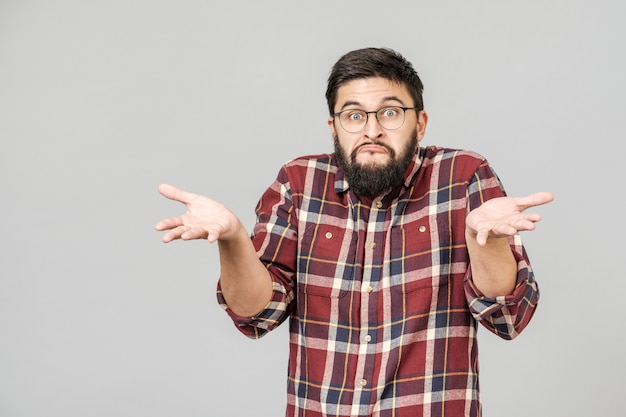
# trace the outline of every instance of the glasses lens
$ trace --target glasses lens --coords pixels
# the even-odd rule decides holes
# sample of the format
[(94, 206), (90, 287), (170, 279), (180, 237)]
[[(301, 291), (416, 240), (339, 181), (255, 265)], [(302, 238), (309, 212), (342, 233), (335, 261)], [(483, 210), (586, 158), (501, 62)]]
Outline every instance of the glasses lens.
[(383, 128), (391, 130), (397, 129), (401, 127), (404, 122), (404, 110), (400, 107), (386, 107), (379, 110), (376, 114), (378, 121)]
[(342, 112), (339, 117), (342, 126), (346, 131), (354, 133), (358, 132), (362, 130), (366, 124), (367, 120), (367, 114), (363, 110), (347, 110)]

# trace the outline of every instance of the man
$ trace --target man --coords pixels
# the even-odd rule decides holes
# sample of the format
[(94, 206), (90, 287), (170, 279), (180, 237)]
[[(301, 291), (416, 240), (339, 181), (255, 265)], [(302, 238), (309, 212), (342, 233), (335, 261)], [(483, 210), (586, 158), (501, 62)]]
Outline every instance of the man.
[(252, 240), (234, 213), (216, 201), (166, 185), (158, 187), (163, 196), (186, 204), (187, 214), (160, 221), (155, 228), (164, 232), (163, 241), (201, 239), (218, 243), (221, 271), (217, 297), (237, 326), (246, 335), (257, 339), (289, 318), (290, 334), (287, 416), (480, 416), (476, 336), (477, 322), (504, 339), (512, 339), (522, 331), (533, 315), (539, 291), (518, 231), (533, 230), (540, 216), (523, 210), (552, 201), (551, 193), (538, 193), (519, 198), (507, 197), (496, 174), (484, 158), (472, 152), (430, 146), (420, 147), (429, 120), (422, 103), (422, 83), (412, 65), (397, 52), (382, 48), (367, 48), (347, 53), (335, 64), (330, 75), (326, 95), (330, 113), (328, 123), (335, 145), (335, 153), (297, 158), (283, 166), (276, 179), (260, 199)]

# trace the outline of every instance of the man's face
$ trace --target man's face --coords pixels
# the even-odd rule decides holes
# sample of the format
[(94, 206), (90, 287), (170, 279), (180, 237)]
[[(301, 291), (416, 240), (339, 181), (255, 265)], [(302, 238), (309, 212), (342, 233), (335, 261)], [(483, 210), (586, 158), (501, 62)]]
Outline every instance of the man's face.
[[(400, 128), (393, 130), (386, 130), (379, 123), (374, 113), (370, 113), (364, 128), (356, 134), (346, 131), (337, 117), (329, 118), (328, 123), (335, 141), (336, 155), (352, 188), (357, 185), (362, 193), (371, 197), (380, 196), (381, 187), (394, 187), (398, 185), (410, 161), (419, 141), (423, 139), (427, 122), (427, 115), (424, 111), (406, 110), (404, 123)], [(413, 100), (405, 87), (383, 78), (375, 77), (350, 81), (339, 88), (337, 94), (337, 102), (334, 111), (338, 112), (349, 109), (355, 109), (367, 111), (375, 111), (388, 106), (414, 107)], [(378, 182), (378, 184), (367, 184), (371, 182)]]

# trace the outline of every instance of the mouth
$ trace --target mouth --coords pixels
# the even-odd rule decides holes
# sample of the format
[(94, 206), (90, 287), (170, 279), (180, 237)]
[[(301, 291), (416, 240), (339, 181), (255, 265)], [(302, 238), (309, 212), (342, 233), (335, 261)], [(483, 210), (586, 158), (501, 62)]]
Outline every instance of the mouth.
[(371, 144), (367, 143), (369, 144), (364, 144), (359, 146), (356, 150), (357, 153), (367, 152), (370, 153), (389, 153), (389, 150), (384, 145), (372, 144)]
[(377, 154), (388, 154), (391, 158), (395, 158), (395, 153), (393, 149), (386, 144), (378, 142), (367, 142), (360, 145), (353, 150), (351, 157), (354, 162), (358, 154), (365, 153), (372, 155)]

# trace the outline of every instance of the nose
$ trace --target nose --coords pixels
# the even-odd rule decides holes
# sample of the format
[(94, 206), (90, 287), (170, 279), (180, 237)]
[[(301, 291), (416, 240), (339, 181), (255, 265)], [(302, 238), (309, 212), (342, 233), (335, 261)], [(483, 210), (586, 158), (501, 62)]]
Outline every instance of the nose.
[(371, 139), (378, 138), (382, 136), (384, 130), (379, 122), (377, 118), (376, 112), (370, 112), (367, 119), (366, 124), (363, 131), (366, 136)]

